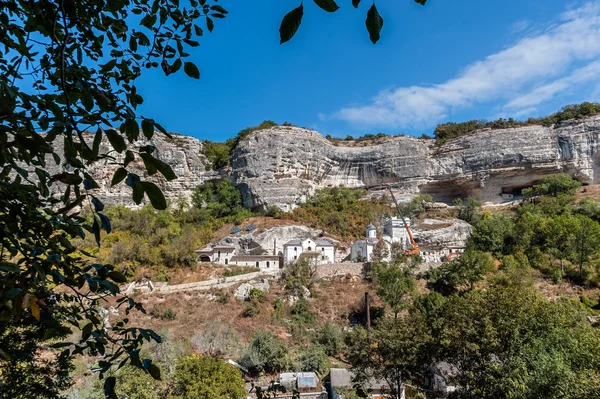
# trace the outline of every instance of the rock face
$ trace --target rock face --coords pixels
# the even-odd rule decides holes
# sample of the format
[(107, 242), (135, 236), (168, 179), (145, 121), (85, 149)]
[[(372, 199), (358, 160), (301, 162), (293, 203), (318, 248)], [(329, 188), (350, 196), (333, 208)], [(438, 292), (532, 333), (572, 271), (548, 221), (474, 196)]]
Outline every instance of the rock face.
[[(152, 176), (148, 176), (141, 159), (137, 154), (135, 159), (128, 167), (129, 171), (137, 174), (144, 180), (152, 181), (160, 187), (168, 200), (175, 200), (181, 197), (189, 199), (194, 189), (203, 182), (218, 177), (218, 172), (207, 170), (208, 161), (202, 152), (202, 141), (192, 137), (174, 134), (172, 139), (160, 133), (156, 132), (151, 140), (142, 138), (134, 143), (131, 149), (135, 152), (142, 146), (151, 145), (156, 148), (153, 155), (171, 166), (178, 178), (168, 182), (158, 173)], [(132, 198), (131, 189), (123, 182), (111, 188), (112, 177), (119, 166), (116, 162), (123, 162), (124, 154), (113, 153), (116, 159), (107, 159), (93, 164), (89, 169), (100, 188), (95, 190), (95, 194), (107, 204), (137, 207)], [(49, 171), (53, 173), (60, 172), (64, 165), (56, 165), (54, 161), (49, 159), (47, 163)], [(105, 136), (100, 148), (100, 153), (106, 153), (109, 149), (108, 142)], [(62, 142), (56, 142), (57, 153), (62, 153)], [(90, 146), (94, 137), (90, 134), (84, 137)], [(60, 186), (57, 185), (55, 189), (58, 195), (62, 194)], [(149, 200), (145, 197), (143, 202), (138, 206), (142, 206)]]
[[(424, 140), (411, 137), (390, 137), (371, 145), (357, 146), (336, 146), (314, 131), (294, 127), (280, 126), (258, 131), (243, 139), (233, 153), (232, 169), (219, 173), (206, 169), (207, 159), (202, 153), (202, 141), (188, 136), (174, 135), (173, 140), (157, 133), (151, 141), (142, 139), (135, 143), (134, 148), (150, 144), (156, 147), (154, 155), (171, 166), (179, 178), (167, 183), (159, 174), (148, 178), (162, 188), (167, 198), (173, 200), (181, 196), (190, 197), (194, 188), (205, 181), (221, 177), (230, 177), (241, 190), (247, 207), (263, 210), (272, 205), (287, 211), (306, 200), (316, 189), (341, 185), (377, 189), (387, 182), (396, 189), (400, 198), (418, 193), (429, 193), (437, 201), (449, 203), (456, 197), (474, 196), (486, 202), (501, 203), (547, 174), (562, 172), (570, 174), (585, 184), (600, 184), (600, 170), (598, 150), (600, 145), (600, 115), (583, 120), (566, 122), (554, 127), (532, 126), (499, 130), (484, 130), (452, 140), (440, 147), (432, 140)], [(122, 183), (115, 187), (110, 187), (110, 182), (117, 166), (113, 160), (95, 163), (89, 170), (100, 186), (96, 193), (106, 203), (134, 206), (129, 187)], [(145, 179), (146, 174), (140, 159), (136, 159), (129, 167)], [(49, 167), (51, 173), (59, 172), (63, 165)], [(116, 161), (122, 161), (122, 154), (117, 154)], [(55, 193), (63, 194), (58, 186)]]
[(448, 246), (465, 246), (468, 239), (472, 232), (472, 226), (466, 222), (458, 219), (445, 220), (433, 219), (426, 219), (416, 225), (412, 230), (415, 239), (420, 246), (438, 248), (442, 248)]
[(600, 183), (598, 147), (600, 140), (600, 116), (583, 120), (566, 122), (554, 127), (531, 126), (498, 130), (484, 130), (452, 140), (439, 147), (433, 141), (406, 137), (390, 137), (375, 145), (360, 147), (335, 146), (315, 131), (293, 127), (280, 126), (256, 132), (241, 141), (233, 153), (232, 166), (232, 177), (243, 192), (245, 204), (253, 208), (265, 208), (272, 204), (286, 211), (303, 202), (319, 188), (342, 185), (349, 187), (375, 188), (387, 183), (408, 193), (430, 193), (436, 201), (448, 202), (458, 196), (474, 196), (486, 202), (499, 203), (548, 174), (562, 172), (570, 174), (585, 184)]

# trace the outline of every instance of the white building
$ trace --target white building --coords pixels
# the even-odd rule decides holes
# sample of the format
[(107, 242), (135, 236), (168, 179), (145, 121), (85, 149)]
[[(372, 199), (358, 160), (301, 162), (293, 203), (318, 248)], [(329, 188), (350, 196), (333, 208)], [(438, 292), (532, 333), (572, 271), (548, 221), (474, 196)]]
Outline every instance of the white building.
[(366, 234), (366, 239), (358, 241), (352, 244), (351, 249), (351, 258), (353, 262), (362, 261), (368, 261), (372, 260), (372, 255), (375, 248), (379, 242), (379, 239), (377, 239), (377, 234), (375, 226), (371, 225), (367, 225)]
[(314, 259), (315, 264), (334, 263), (335, 248), (333, 244), (326, 240), (313, 240), (308, 238), (303, 240), (292, 240), (284, 244), (284, 265), (302, 258)]
[(384, 223), (383, 233), (382, 236), (383, 240), (389, 243), (400, 243), (404, 249), (408, 249), (412, 248), (412, 246), (409, 235), (404, 224), (406, 221), (406, 225), (410, 228), (410, 220), (406, 219), (405, 222), (401, 218), (397, 217), (391, 217), (386, 219)]
[(198, 257), (198, 262), (203, 263), (215, 263), (228, 266), (257, 267), (263, 270), (275, 270), (280, 268), (280, 256), (274, 255), (235, 255), (236, 250), (234, 246), (218, 245), (212, 247), (208, 246), (197, 251)]
[(262, 270), (275, 270), (279, 269), (280, 265), (280, 257), (272, 255), (234, 255), (231, 259), (229, 264), (232, 265), (247, 267), (256, 267)]
[[(389, 253), (391, 253), (391, 244), (396, 243), (400, 244), (404, 250), (412, 248), (410, 237), (402, 219), (398, 217), (390, 217), (385, 220), (383, 228), (383, 233), (381, 237)], [(377, 237), (376, 227), (370, 224), (366, 230), (366, 239), (354, 242), (351, 248), (351, 258), (353, 262), (362, 261), (371, 261), (373, 252), (380, 240)], [(406, 220), (406, 225), (410, 227), (410, 221)]]
[(217, 263), (225, 265), (228, 265), (235, 252), (235, 247), (231, 246), (217, 245), (213, 247), (208, 246), (195, 252), (198, 254), (198, 261), (208, 263)]

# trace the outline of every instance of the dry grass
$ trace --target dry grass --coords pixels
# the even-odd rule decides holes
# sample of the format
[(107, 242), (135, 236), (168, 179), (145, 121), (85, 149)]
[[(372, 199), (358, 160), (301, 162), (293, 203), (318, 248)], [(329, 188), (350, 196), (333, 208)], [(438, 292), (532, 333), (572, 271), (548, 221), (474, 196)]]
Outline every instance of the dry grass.
[(578, 202), (585, 198), (588, 198), (598, 202), (600, 202), (600, 185), (591, 185), (587, 186), (581, 187), (576, 191), (576, 202)]

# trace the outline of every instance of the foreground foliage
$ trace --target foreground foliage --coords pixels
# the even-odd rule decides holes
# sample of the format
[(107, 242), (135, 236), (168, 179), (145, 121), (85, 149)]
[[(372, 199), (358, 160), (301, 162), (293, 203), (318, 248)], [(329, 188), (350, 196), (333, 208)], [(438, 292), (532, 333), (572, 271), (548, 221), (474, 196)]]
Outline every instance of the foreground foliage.
[[(88, 166), (97, 161), (119, 164), (111, 185), (126, 184), (131, 188), (134, 201), (139, 204), (145, 196), (156, 209), (165, 209), (167, 204), (159, 186), (126, 169), (135, 160), (143, 162), (149, 175), (160, 173), (167, 181), (177, 178), (170, 167), (154, 157), (154, 147), (146, 146), (135, 152), (127, 148), (142, 134), (150, 140), (157, 131), (168, 134), (156, 120), (136, 115), (136, 107), (145, 101), (134, 83), (143, 70), (160, 67), (167, 76), (180, 70), (192, 78), (200, 78), (197, 66), (186, 59), (188, 49), (200, 45), (195, 39), (203, 34), (199, 19), (211, 32), (214, 26), (213, 18), (224, 18), (227, 11), (214, 1), (181, 3), (118, 0), (109, 2), (95, 0), (73, 1), (17, 1), (2, 2), (0, 10), (0, 157), (2, 168), (0, 175), (0, 331), (12, 331), (12, 339), (0, 346), (0, 376), (12, 384), (0, 384), (0, 397), (56, 397), (65, 383), (62, 371), (75, 355), (85, 353), (100, 357), (99, 368), (102, 377), (120, 357), (126, 356), (129, 363), (159, 379), (159, 369), (149, 361), (142, 361), (137, 354), (142, 341), (160, 340), (154, 332), (126, 326), (123, 322), (106, 329), (98, 312), (100, 300), (118, 294), (118, 283), (125, 283), (125, 276), (111, 265), (83, 259), (71, 243), (71, 239), (86, 237), (86, 230), (99, 244), (102, 229), (111, 232), (111, 221), (104, 213), (104, 203), (92, 193), (98, 186), (89, 172)], [(15, 396), (13, 377), (35, 378), (48, 373), (43, 387), (36, 383)], [(118, 305), (129, 310), (142, 307), (130, 298), (123, 298)], [(71, 333), (70, 327), (80, 335), (76, 342), (52, 342)], [(113, 377), (108, 377), (105, 384), (107, 397), (115, 398)], [(45, 357), (58, 359), (62, 366), (51, 370), (43, 361)], [(91, 214), (85, 218), (76, 211), (85, 204), (91, 207)], [(23, 343), (27, 340), (28, 353), (23, 352)], [(104, 137), (109, 145), (101, 146)]]

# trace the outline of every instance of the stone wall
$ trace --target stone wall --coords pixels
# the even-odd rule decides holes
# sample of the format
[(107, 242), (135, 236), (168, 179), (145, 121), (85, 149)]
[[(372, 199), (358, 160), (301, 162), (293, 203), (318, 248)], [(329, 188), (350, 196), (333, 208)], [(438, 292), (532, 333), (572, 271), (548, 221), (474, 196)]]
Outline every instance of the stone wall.
[(346, 262), (344, 263), (324, 264), (316, 266), (316, 276), (319, 278), (328, 278), (338, 276), (352, 275), (353, 276), (363, 276), (363, 263), (356, 263)]

